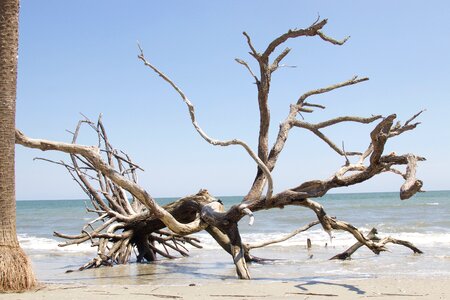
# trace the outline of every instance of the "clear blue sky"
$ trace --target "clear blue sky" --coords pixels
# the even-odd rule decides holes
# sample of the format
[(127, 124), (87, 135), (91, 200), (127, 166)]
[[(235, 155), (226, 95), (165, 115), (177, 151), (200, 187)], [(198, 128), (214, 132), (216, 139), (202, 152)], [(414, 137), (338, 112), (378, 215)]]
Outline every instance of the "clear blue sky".
[[(370, 81), (314, 98), (314, 102), (325, 105), (327, 109), (305, 117), (312, 122), (342, 115), (397, 114), (403, 122), (421, 109), (428, 109), (419, 119), (423, 124), (414, 131), (392, 140), (386, 150), (401, 153), (412, 152), (427, 157), (428, 161), (420, 164), (418, 175), (424, 181), (426, 190), (450, 189), (450, 90), (450, 3), (445, 1), (126, 1), (43, 1), (21, 0), (17, 127), (32, 137), (70, 142), (70, 136), (65, 130), (74, 128), (82, 112), (94, 120), (102, 112), (114, 146), (128, 152), (146, 171), (140, 175), (140, 182), (154, 197), (187, 195), (207, 187), (214, 195), (241, 195), (246, 193), (253, 180), (256, 167), (244, 151), (238, 147), (218, 148), (205, 143), (192, 128), (186, 108), (176, 93), (138, 60), (136, 41), (140, 41), (147, 58), (173, 79), (195, 103), (199, 123), (210, 136), (220, 139), (239, 138), (256, 147), (258, 127), (256, 88), (246, 70), (233, 59), (237, 57), (247, 60), (256, 71), (256, 65), (250, 56), (242, 31), (248, 32), (256, 48), (261, 52), (272, 39), (292, 28), (308, 27), (319, 15), (330, 20), (323, 32), (336, 38), (352, 37), (344, 46), (338, 47), (313, 38), (289, 41), (286, 45), (293, 49), (284, 62), (298, 67), (281, 69), (274, 74), (270, 99), (272, 118), (272, 144), (279, 123), (286, 117), (289, 107), (303, 92), (349, 79), (354, 75), (368, 76)], [(328, 178), (344, 161), (308, 131), (293, 130), (274, 174), (276, 192), (294, 186), (306, 180)], [(68, 156), (28, 149), (18, 146), (16, 154), (17, 199), (49, 199), (80, 198), (85, 196), (63, 168), (31, 159), (37, 156), (60, 160)], [(327, 132), (339, 146), (343, 140), (347, 150), (363, 151), (368, 144), (369, 126), (340, 126)], [(356, 187), (342, 189), (335, 192), (397, 191), (402, 183), (399, 177), (387, 174)], [(85, 138), (85, 143), (94, 144), (96, 139)]]

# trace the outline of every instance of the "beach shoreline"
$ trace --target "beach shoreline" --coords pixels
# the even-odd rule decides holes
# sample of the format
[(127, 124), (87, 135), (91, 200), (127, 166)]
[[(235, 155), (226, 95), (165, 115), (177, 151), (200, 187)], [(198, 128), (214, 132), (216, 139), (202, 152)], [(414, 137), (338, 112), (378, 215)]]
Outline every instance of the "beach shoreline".
[[(179, 257), (175, 259), (159, 259), (155, 262), (137, 263), (133, 257), (128, 264), (71, 272), (67, 270), (76, 270), (96, 255), (96, 249), (87, 242), (78, 246), (58, 247), (60, 241), (50, 234), (55, 230), (71, 234), (78, 232), (90, 218), (84, 214), (84, 201), (27, 201), (18, 203), (18, 234), (21, 245), (31, 259), (37, 278), (46, 285), (36, 291), (19, 294), (0, 294), (0, 299), (123, 299), (127, 297), (147, 299), (325, 299), (329, 298), (348, 299), (374, 298), (381, 299), (450, 299), (450, 257), (448, 253), (450, 242), (450, 224), (448, 217), (450, 210), (450, 191), (440, 192), (428, 192), (417, 196), (414, 201), (398, 202), (394, 193), (330, 195), (322, 200), (331, 214), (351, 222), (365, 232), (374, 227), (378, 228), (380, 237), (390, 236), (411, 242), (425, 253), (418, 255), (407, 248), (397, 245), (389, 245), (389, 251), (376, 255), (365, 247), (357, 251), (350, 260), (338, 261), (329, 259), (355, 243), (354, 237), (348, 233), (335, 231), (332, 239), (319, 227), (300, 234), (283, 243), (253, 250), (253, 256), (274, 259), (263, 264), (249, 264), (252, 281), (237, 280), (235, 267), (231, 258), (206, 232), (194, 235), (201, 241), (202, 249), (188, 247), (190, 257)], [(309, 212), (297, 207), (286, 207), (282, 216), (272, 211), (258, 213), (255, 226), (250, 227), (246, 222), (240, 225), (241, 236), (246, 243), (254, 243), (285, 235), (313, 218)], [(229, 206), (241, 202), (241, 197), (224, 197), (223, 201)], [(307, 239), (311, 239), (312, 247), (307, 249)]]
[(78, 283), (68, 284), (61, 284), (49, 283), (42, 285), (34, 291), (14, 294), (0, 294), (0, 299), (20, 299), (24, 300), (39, 299), (82, 299), (86, 300), (103, 299), (122, 299), (129, 297), (136, 299), (325, 299), (329, 298), (346, 299), (361, 299), (365, 298), (386, 299), (450, 299), (450, 277), (429, 277), (403, 276), (401, 277), (382, 277), (359, 279), (346, 279), (332, 280), (317, 278), (313, 280), (299, 281), (264, 281), (252, 280), (248, 281), (240, 280), (228, 280), (224, 282), (207, 282), (197, 283), (194, 278), (190, 284), (175, 285), (163, 285), (150, 283), (145, 285), (117, 284), (112, 285), (82, 284)]

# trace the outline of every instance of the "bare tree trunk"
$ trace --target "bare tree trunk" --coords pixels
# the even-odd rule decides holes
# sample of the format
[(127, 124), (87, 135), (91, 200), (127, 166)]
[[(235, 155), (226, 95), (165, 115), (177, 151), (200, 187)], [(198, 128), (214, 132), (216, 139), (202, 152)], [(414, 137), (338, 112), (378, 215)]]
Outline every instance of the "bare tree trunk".
[(19, 2), (15, 0), (1, 0), (0, 5), (0, 292), (21, 291), (33, 288), (37, 284), (32, 270), (30, 262), (18, 243), (16, 232), (16, 210), (15, 187), (15, 110), (17, 71)]
[(245, 250), (239, 233), (237, 224), (235, 223), (227, 230), (227, 235), (230, 240), (231, 252), (236, 269), (237, 274), (240, 279), (250, 279), (250, 273), (247, 266), (245, 254)]

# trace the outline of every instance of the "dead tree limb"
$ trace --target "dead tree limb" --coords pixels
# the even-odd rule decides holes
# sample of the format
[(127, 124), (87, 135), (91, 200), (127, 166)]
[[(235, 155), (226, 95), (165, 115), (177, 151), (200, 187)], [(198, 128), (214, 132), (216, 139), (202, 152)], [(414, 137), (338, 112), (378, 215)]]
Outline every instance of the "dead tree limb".
[(406, 182), (401, 186), (400, 193), (401, 200), (408, 199), (413, 195), (420, 190), (423, 185), (422, 181), (416, 179), (416, 169), (417, 161), (422, 159), (412, 154), (406, 154), (406, 158), (408, 162), (405, 173), (404, 177)]
[[(127, 155), (111, 146), (100, 116), (96, 124), (87, 118), (81, 120), (73, 134), (72, 144), (29, 138), (16, 129), (16, 144), (45, 151), (52, 150), (69, 153), (72, 164), (62, 163), (90, 198), (92, 206), (89, 210), (97, 215), (76, 235), (54, 234), (68, 240), (63, 245), (74, 244), (90, 241), (98, 250), (98, 255), (81, 268), (88, 268), (127, 262), (133, 249), (137, 249), (137, 260), (155, 260), (157, 254), (171, 258), (173, 250), (181, 255), (187, 255), (186, 243), (199, 246), (195, 239), (185, 236), (205, 229), (233, 259), (238, 277), (242, 279), (251, 279), (247, 261), (252, 260), (249, 249), (287, 240), (296, 233), (272, 241), (249, 245), (243, 242), (238, 227), (239, 220), (248, 215), (252, 224), (255, 212), (292, 205), (309, 208), (319, 220), (297, 231), (307, 230), (311, 226), (320, 223), (324, 230), (330, 234), (334, 230), (348, 231), (357, 241), (357, 245), (364, 245), (377, 254), (386, 250), (386, 243), (401, 244), (420, 254), (418, 249), (410, 243), (389, 237), (380, 240), (365, 236), (362, 231), (347, 222), (329, 216), (318, 200), (332, 189), (355, 185), (384, 173), (390, 173), (401, 176), (405, 181), (400, 190), (400, 199), (408, 199), (421, 190), (423, 183), (416, 178), (417, 161), (425, 161), (423, 157), (413, 154), (384, 153), (386, 143), (395, 137), (415, 129), (420, 123), (413, 123), (422, 112), (417, 113), (403, 124), (396, 120), (397, 116), (393, 114), (387, 116), (375, 115), (368, 117), (342, 116), (316, 123), (307, 122), (300, 113), (313, 113), (315, 109), (326, 109), (324, 104), (307, 102), (310, 97), (367, 81), (366, 77), (360, 78), (354, 76), (348, 80), (304, 93), (290, 105), (286, 119), (281, 123), (273, 146), (269, 149), (269, 131), (271, 124), (269, 105), (269, 95), (272, 75), (291, 51), (288, 47), (276, 54), (277, 49), (290, 39), (305, 37), (317, 37), (325, 42), (341, 46), (349, 39), (337, 40), (322, 32), (328, 20), (319, 18), (307, 28), (291, 30), (278, 36), (261, 52), (257, 51), (247, 33), (243, 33), (250, 50), (250, 54), (256, 61), (260, 74), (253, 72), (250, 64), (240, 58), (235, 60), (247, 69), (256, 82), (259, 114), (259, 127), (257, 149), (253, 150), (247, 143), (237, 139), (223, 141), (210, 138), (197, 122), (193, 104), (181, 89), (167, 76), (147, 60), (140, 45), (138, 57), (142, 62), (171, 86), (178, 94), (186, 105), (194, 128), (205, 141), (212, 145), (224, 146), (237, 145), (243, 147), (257, 165), (256, 175), (250, 189), (241, 202), (225, 211), (222, 204), (205, 190), (193, 195), (182, 198), (164, 207), (159, 206), (146, 190), (138, 184), (136, 171), (142, 169)], [(310, 131), (345, 161), (329, 178), (309, 180), (283, 191), (275, 192), (271, 173), (274, 169), (290, 133), (293, 128)], [(360, 125), (372, 126), (367, 142), (368, 148), (349, 151), (340, 148), (321, 130), (344, 122)], [(98, 146), (84, 146), (76, 143), (80, 128), (85, 123), (97, 133)], [(164, 227), (170, 228), (171, 232), (161, 231)], [(267, 192), (263, 194), (267, 184)]]
[(146, 60), (142, 48), (138, 44), (140, 51), (138, 57), (144, 64), (150, 68), (162, 78), (171, 85), (180, 96), (188, 108), (191, 119), (193, 125), (196, 130), (204, 140), (213, 145), (223, 146), (238, 145), (242, 146), (247, 152), (250, 156), (257, 164), (261, 168), (268, 178), (269, 183), (266, 196), (269, 200), (273, 192), (273, 181), (270, 172), (265, 164), (253, 151), (246, 143), (240, 140), (236, 139), (226, 141), (222, 141), (210, 138), (197, 123), (195, 113), (195, 109), (192, 103), (177, 85), (168, 77), (158, 69)]
[[(337, 89), (367, 81), (367, 77), (359, 78), (355, 76), (346, 81), (307, 92), (301, 95), (296, 102), (290, 106), (288, 117), (280, 126), (277, 138), (270, 152), (268, 146), (268, 134), (270, 126), (270, 115), (268, 103), (268, 98), (272, 72), (278, 69), (279, 63), (289, 54), (290, 49), (286, 48), (270, 63), (270, 57), (277, 47), (289, 39), (308, 36), (317, 36), (327, 42), (337, 45), (343, 45), (348, 38), (340, 41), (327, 36), (321, 31), (328, 21), (324, 20), (317, 20), (309, 28), (291, 30), (274, 39), (262, 54), (255, 49), (248, 34), (244, 32), (250, 51), (251, 56), (255, 58), (258, 64), (260, 72), (259, 77), (254, 74), (248, 63), (240, 59), (236, 61), (245, 66), (257, 83), (260, 123), (258, 143), (258, 167), (256, 176), (252, 186), (241, 205), (235, 205), (226, 212), (212, 214), (209, 222), (224, 232), (244, 216), (243, 209), (248, 209), (253, 212), (288, 205), (297, 205), (307, 207), (315, 213), (325, 231), (331, 234), (331, 230), (343, 230), (349, 232), (360, 242), (376, 253), (386, 250), (383, 244), (367, 239), (357, 228), (346, 222), (331, 218), (326, 213), (322, 206), (311, 198), (321, 198), (331, 189), (358, 184), (388, 171), (401, 176), (406, 180), (401, 192), (402, 199), (410, 197), (420, 190), (422, 185), (420, 180), (415, 179), (415, 162), (426, 160), (421, 157), (408, 154), (402, 155), (391, 154), (383, 155), (386, 142), (391, 138), (413, 129), (419, 124), (410, 124), (420, 113), (416, 114), (403, 125), (398, 121), (394, 126), (395, 114), (384, 117), (378, 115), (366, 118), (347, 116), (340, 117), (313, 124), (297, 119), (297, 115), (303, 112), (313, 113), (313, 108), (325, 109), (324, 105), (305, 102), (309, 97), (330, 92)], [(293, 127), (309, 130), (325, 142), (334, 151), (345, 158), (345, 164), (328, 179), (324, 180), (312, 180), (302, 183), (296, 187), (283, 191), (270, 197), (262, 197), (262, 192), (268, 179), (271, 185), (272, 180), (270, 174), (273, 170), (288, 137), (289, 132)], [(344, 122), (352, 122), (364, 124), (368, 124), (379, 121), (371, 131), (369, 145), (364, 151), (353, 151), (349, 152), (339, 149), (320, 129)], [(140, 59), (168, 82), (178, 92), (185, 102), (187, 98), (175, 84), (157, 69), (146, 61), (141, 48)], [(192, 103), (189, 101), (190, 114), (195, 128), (203, 136), (198, 126), (195, 122)], [(407, 170), (404, 174), (395, 170), (394, 165), (408, 165)], [(351, 162), (348, 156), (356, 156), (360, 158), (355, 162)]]
[[(422, 254), (423, 252), (411, 243), (407, 241), (400, 240), (390, 237), (388, 237), (381, 239), (376, 235), (378, 232), (376, 228), (372, 228), (372, 230), (367, 234), (366, 239), (374, 241), (384, 245), (388, 243), (392, 243), (402, 245), (411, 249), (414, 253), (418, 254)], [(330, 260), (334, 260), (336, 259), (343, 260), (350, 259), (353, 254), (360, 248), (365, 245), (358, 241), (353, 245), (349, 248), (343, 252), (332, 257)]]
[[(104, 265), (108, 266), (116, 263), (123, 264), (128, 262), (133, 248), (137, 248), (137, 260), (156, 260), (156, 253), (169, 258), (175, 257), (168, 250), (187, 256), (187, 249), (182, 244), (189, 244), (195, 247), (201, 247), (196, 239), (184, 235), (204, 229), (208, 226), (199, 217), (203, 206), (216, 200), (205, 189), (194, 195), (183, 198), (171, 204), (161, 207), (137, 183), (136, 169), (140, 169), (127, 155), (123, 156), (111, 146), (100, 117), (98, 123), (94, 124), (87, 119), (79, 122), (73, 133), (72, 144), (54, 142), (43, 140), (30, 139), (17, 130), (16, 135), (16, 143), (29, 147), (45, 150), (53, 150), (65, 152), (70, 154), (72, 164), (61, 162), (54, 162), (67, 168), (73, 177), (91, 199), (92, 208), (87, 207), (88, 211), (94, 212), (97, 216), (85, 225), (80, 234), (70, 235), (54, 232), (55, 236), (67, 240), (59, 245), (63, 247), (91, 241), (92, 246), (98, 247), (97, 256), (80, 268), (80, 270)], [(97, 133), (99, 141), (99, 147), (89, 147), (76, 144), (80, 129), (83, 124), (87, 124)], [(172, 232), (160, 231), (166, 226), (170, 228)], [(122, 171), (126, 168), (131, 170), (126, 174)], [(156, 246), (161, 244), (162, 250)]]
[[(166, 226), (176, 233), (187, 235), (204, 229), (200, 219), (196, 219), (192, 223), (186, 224), (179, 223), (173, 216), (157, 204), (151, 196), (141, 187), (120, 174), (104, 161), (100, 155), (100, 151), (97, 147), (87, 146), (57, 142), (39, 139), (34, 139), (27, 137), (20, 131), (16, 129), (16, 143), (26, 147), (39, 149), (43, 151), (54, 150), (64, 152), (71, 154), (79, 154), (88, 160), (97, 170), (101, 171), (105, 177), (135, 196), (147, 209), (151, 211), (154, 216), (162, 220)], [(130, 219), (128, 217), (118, 214), (118, 219)], [(106, 211), (111, 211), (108, 207), (103, 206)], [(117, 214), (115, 211), (110, 213)]]
[(248, 251), (252, 249), (265, 247), (273, 244), (280, 243), (292, 238), (300, 233), (308, 230), (312, 227), (321, 223), (318, 221), (313, 221), (306, 225), (299, 228), (284, 236), (270, 240), (266, 241), (258, 242), (260, 243), (245, 244), (245, 247)]
[[(364, 245), (364, 244), (358, 241), (357, 242), (345, 251), (330, 258), (330, 260), (332, 260), (336, 259), (343, 260), (349, 259), (354, 252), (355, 252)], [(375, 235), (379, 232), (374, 228), (367, 234), (366, 238), (369, 240), (374, 240), (379, 241), (379, 238)]]

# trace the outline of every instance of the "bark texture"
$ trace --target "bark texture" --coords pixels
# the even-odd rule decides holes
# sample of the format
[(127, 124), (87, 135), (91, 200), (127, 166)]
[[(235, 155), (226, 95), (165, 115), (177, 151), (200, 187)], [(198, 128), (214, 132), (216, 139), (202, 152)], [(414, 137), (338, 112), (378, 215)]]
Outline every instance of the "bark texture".
[(15, 112), (17, 69), (19, 1), (4, 0), (0, 1), (0, 292), (31, 290), (36, 284), (30, 263), (18, 243), (16, 232), (16, 210), (15, 187)]

